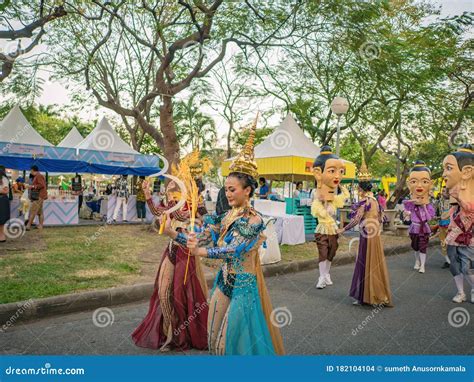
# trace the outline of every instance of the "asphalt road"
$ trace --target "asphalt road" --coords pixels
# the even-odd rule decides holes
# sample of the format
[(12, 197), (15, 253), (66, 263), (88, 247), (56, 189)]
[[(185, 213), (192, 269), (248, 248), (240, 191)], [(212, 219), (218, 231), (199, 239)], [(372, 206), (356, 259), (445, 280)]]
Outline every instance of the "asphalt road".
[[(455, 304), (450, 301), (456, 291), (449, 270), (441, 268), (443, 260), (437, 248), (431, 248), (425, 274), (420, 274), (413, 270), (413, 256), (409, 253), (387, 257), (394, 300), (394, 308), (378, 308), (355, 306), (347, 295), (353, 271), (353, 264), (335, 267), (331, 270), (334, 286), (321, 290), (315, 289), (316, 270), (267, 278), (267, 283), (274, 307), (281, 312), (281, 318), (286, 325), (281, 328), (287, 354), (341, 354), (345, 355), (394, 354), (474, 354), (474, 303)], [(148, 302), (112, 307), (106, 327), (96, 326), (93, 321), (93, 311), (83, 312), (23, 323), (19, 322), (0, 335), (2, 354), (163, 354), (156, 351), (136, 347), (130, 339), (130, 334), (143, 318), (148, 308)], [(203, 352), (191, 351), (187, 354), (206, 354)]]

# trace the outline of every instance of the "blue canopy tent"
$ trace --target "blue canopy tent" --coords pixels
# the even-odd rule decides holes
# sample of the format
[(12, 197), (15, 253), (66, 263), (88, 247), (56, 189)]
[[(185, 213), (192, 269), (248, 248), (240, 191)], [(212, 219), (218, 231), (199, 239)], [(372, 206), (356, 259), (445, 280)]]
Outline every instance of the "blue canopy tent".
[(111, 175), (129, 175), (146, 176), (158, 173), (160, 170), (159, 158), (156, 156), (150, 156), (138, 154), (126, 154), (103, 151), (56, 147), (22, 144), (16, 144), (5, 142), (0, 142), (0, 164), (8, 168), (19, 170), (29, 170), (32, 165), (37, 165), (40, 171), (44, 172), (65, 173), (89, 173)]

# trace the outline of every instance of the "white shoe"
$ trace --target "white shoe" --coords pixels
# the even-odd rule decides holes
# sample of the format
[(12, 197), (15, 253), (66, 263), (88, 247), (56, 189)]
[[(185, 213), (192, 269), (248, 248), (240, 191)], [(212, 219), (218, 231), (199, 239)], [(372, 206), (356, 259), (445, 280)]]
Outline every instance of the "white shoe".
[(458, 292), (455, 297), (453, 297), (452, 301), (456, 303), (461, 303), (465, 301), (466, 301), (466, 297), (465, 293), (462, 293)]
[(421, 273), (425, 273), (425, 266), (424, 265), (419, 267), (419, 271), (417, 272)]
[(471, 303), (473, 303), (474, 305), (474, 289), (471, 289)]
[(421, 264), (419, 260), (416, 260), (414, 268), (416, 270), (420, 269)]
[(324, 280), (326, 285), (329, 286), (333, 285), (333, 283), (331, 279), (330, 274), (326, 274), (325, 276), (325, 280)]
[(354, 305), (361, 305), (359, 301), (356, 300), (351, 303)]
[(319, 277), (318, 282), (316, 288), (318, 289), (322, 289), (326, 287), (326, 283), (324, 278), (323, 277)]

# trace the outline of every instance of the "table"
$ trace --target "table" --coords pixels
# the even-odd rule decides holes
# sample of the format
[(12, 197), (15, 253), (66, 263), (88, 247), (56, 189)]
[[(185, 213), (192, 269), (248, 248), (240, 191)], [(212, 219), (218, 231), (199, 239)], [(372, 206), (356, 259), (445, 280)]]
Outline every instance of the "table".
[[(117, 197), (114, 195), (103, 198), (101, 205), (100, 212), (102, 216), (106, 217), (107, 221), (113, 220), (113, 214), (115, 209)], [(128, 199), (127, 208), (127, 214), (126, 216), (128, 221), (137, 221), (136, 199), (136, 195), (130, 195)], [(153, 222), (154, 216), (151, 212), (147, 203), (146, 206), (146, 222)], [(121, 222), (123, 216), (121, 207), (117, 216), (117, 222)], [(154, 203), (158, 203), (160, 199), (158, 196), (154, 195), (152, 197)]]
[(10, 201), (10, 219), (18, 218), (19, 217), (20, 209), (20, 199), (14, 199)]
[(311, 206), (313, 201), (311, 198), (300, 198), (299, 200), (300, 206)]
[(388, 209), (384, 210), (384, 213), (387, 218), (388, 222), (388, 229), (392, 231), (395, 231), (396, 229), (395, 225), (395, 221), (397, 214), (398, 211), (394, 209)]
[(295, 215), (284, 214), (278, 215), (273, 214), (271, 215), (264, 215), (265, 218), (272, 218), (275, 220), (273, 224), (276, 232), (276, 236), (279, 244), (296, 245), (305, 243), (305, 237), (304, 218), (303, 216)]
[[(52, 225), (74, 225), (79, 223), (78, 206), (78, 198), (74, 197), (73, 199), (48, 199), (43, 202), (44, 226)], [(38, 224), (38, 217), (35, 217), (34, 223)]]
[(286, 203), (260, 199), (256, 199), (253, 201), (255, 210), (256, 210), (262, 214), (272, 216), (277, 215), (281, 215), (286, 214)]

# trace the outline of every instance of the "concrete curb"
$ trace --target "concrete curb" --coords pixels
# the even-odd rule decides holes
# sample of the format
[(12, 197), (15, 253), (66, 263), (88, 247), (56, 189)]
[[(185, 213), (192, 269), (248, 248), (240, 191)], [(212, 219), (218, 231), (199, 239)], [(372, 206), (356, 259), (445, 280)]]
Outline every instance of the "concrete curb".
[[(143, 283), (130, 286), (119, 287), (57, 296), (39, 299), (33, 299), (0, 305), (0, 332), (6, 331), (17, 322), (82, 311), (148, 300), (153, 292), (154, 283)], [(296, 261), (284, 264), (272, 264), (264, 266), (263, 271), (265, 277), (269, 277), (310, 270), (317, 268), (316, 254), (314, 259)], [(337, 255), (333, 262), (335, 266), (348, 264), (354, 262), (356, 255), (345, 252)], [(385, 255), (389, 256), (408, 251), (412, 248), (408, 245), (384, 247)], [(214, 280), (214, 276), (208, 275), (206, 279), (208, 286), (212, 287)], [(431, 240), (429, 247), (439, 245), (439, 240)]]

